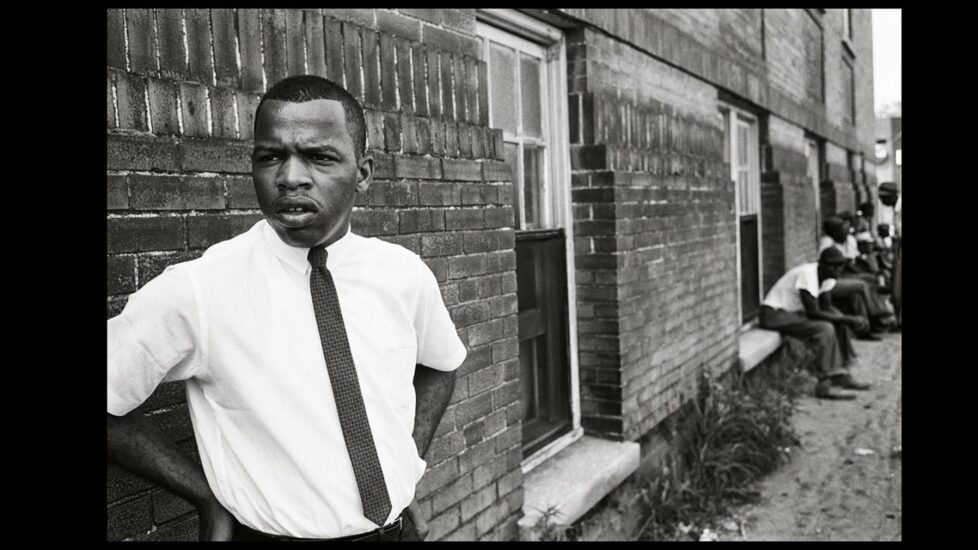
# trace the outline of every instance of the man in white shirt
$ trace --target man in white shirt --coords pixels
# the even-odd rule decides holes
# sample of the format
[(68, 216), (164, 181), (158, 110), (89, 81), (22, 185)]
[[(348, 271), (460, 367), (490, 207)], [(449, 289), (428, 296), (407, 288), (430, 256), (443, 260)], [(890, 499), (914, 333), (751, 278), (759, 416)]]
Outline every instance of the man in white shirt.
[[(466, 355), (431, 271), (418, 256), (399, 246), (349, 233), (349, 222), (356, 192), (366, 192), (373, 175), (372, 157), (365, 153), (365, 126), (361, 105), (341, 87), (320, 77), (298, 76), (279, 81), (261, 100), (255, 116), (253, 179), (264, 219), (242, 235), (212, 246), (199, 259), (174, 265), (131, 296), (123, 313), (108, 321), (108, 451), (111, 459), (192, 502), (200, 513), (200, 540), (419, 540), (427, 529), (414, 497), (415, 487), (425, 470), (424, 455), (453, 392), (455, 372)], [(185, 380), (189, 407), (202, 468), (135, 409), (164, 381)]]
[(831, 294), (842, 266), (847, 260), (837, 247), (829, 247), (822, 251), (817, 262), (803, 264), (790, 270), (777, 281), (763, 301), (760, 312), (760, 327), (772, 330), (808, 341), (815, 347), (815, 373), (818, 379), (815, 391), (817, 397), (829, 399), (855, 399), (854, 394), (835, 391), (835, 386), (847, 389), (864, 390), (869, 388), (868, 384), (857, 382), (848, 371), (856, 354), (851, 345), (850, 329), (861, 330), (868, 324), (865, 317), (844, 314), (831, 305)]
[(882, 182), (878, 189), (879, 199), (883, 206), (880, 210), (880, 222), (889, 226), (889, 233), (892, 237), (893, 242), (892, 293), (893, 303), (897, 319), (897, 326), (902, 326), (902, 197), (894, 182)]

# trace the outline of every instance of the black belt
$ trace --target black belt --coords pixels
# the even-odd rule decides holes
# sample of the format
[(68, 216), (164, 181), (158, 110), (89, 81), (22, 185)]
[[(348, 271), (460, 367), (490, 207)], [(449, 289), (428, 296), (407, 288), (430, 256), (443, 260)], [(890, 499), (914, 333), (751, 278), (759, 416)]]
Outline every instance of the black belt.
[(238, 522), (235, 527), (234, 540), (249, 541), (258, 541), (335, 542), (378, 541), (385, 535), (399, 534), (402, 529), (402, 517), (399, 516), (394, 522), (368, 532), (360, 534), (328, 539), (319, 539), (301, 538), (269, 534), (252, 529)]

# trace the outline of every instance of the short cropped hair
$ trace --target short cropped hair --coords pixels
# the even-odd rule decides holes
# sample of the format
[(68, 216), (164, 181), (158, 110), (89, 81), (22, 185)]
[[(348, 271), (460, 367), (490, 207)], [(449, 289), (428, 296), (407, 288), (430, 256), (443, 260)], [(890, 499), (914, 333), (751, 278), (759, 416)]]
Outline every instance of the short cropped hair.
[(366, 148), (366, 139), (365, 116), (361, 105), (349, 92), (340, 85), (324, 78), (312, 75), (297, 75), (288, 77), (278, 82), (268, 90), (261, 100), (255, 112), (255, 123), (257, 128), (258, 115), (263, 104), (268, 100), (276, 100), (295, 103), (300, 103), (320, 99), (338, 100), (344, 108), (346, 128), (353, 141), (355, 157), (358, 161), (363, 155)]

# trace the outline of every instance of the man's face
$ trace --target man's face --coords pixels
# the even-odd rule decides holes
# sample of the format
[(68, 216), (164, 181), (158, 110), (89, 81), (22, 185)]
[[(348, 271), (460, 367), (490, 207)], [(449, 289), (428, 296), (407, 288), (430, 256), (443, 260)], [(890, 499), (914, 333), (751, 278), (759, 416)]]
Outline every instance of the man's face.
[(819, 262), (818, 267), (819, 280), (834, 279), (838, 279), (841, 273), (842, 268), (842, 264), (832, 264), (821, 262)]
[(271, 100), (265, 102), (257, 116), (252, 162), (254, 183), (259, 204), (265, 217), (283, 241), (294, 247), (310, 247), (334, 241), (346, 232), (356, 192), (365, 192), (372, 178), (372, 159), (365, 155), (358, 162), (355, 158), (353, 140), (346, 128), (344, 111), (340, 101), (319, 99), (300, 103)]

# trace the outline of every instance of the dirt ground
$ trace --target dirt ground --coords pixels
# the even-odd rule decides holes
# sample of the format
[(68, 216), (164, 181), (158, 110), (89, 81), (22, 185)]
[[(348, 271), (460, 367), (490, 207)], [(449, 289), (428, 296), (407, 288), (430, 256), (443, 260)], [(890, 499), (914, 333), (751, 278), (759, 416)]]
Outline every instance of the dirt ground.
[(855, 341), (859, 364), (851, 371), (856, 378), (873, 383), (869, 391), (859, 392), (856, 401), (828, 401), (810, 397), (802, 397), (792, 419), (802, 444), (791, 449), (792, 460), (760, 483), (761, 498), (757, 503), (736, 509), (731, 516), (720, 520), (714, 528), (720, 540), (902, 540), (902, 462), (900, 458), (902, 425), (901, 334), (886, 334), (882, 342)]

